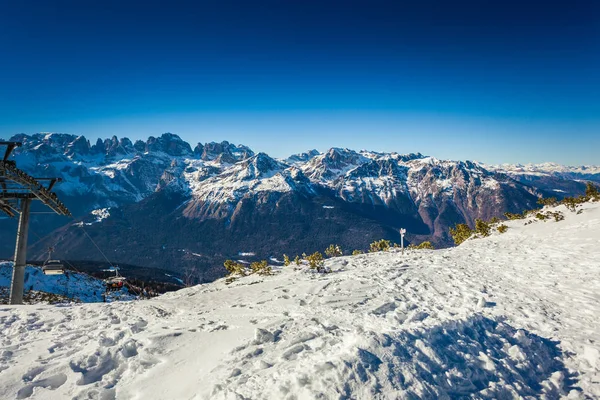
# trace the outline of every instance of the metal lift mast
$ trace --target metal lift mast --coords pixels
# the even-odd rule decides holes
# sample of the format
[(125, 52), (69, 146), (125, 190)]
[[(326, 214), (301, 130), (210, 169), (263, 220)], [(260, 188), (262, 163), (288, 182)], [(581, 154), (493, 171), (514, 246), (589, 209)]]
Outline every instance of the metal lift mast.
[[(6, 146), (5, 154), (0, 162), (0, 211), (12, 217), (20, 213), (17, 235), (9, 304), (23, 304), (24, 275), (26, 260), (28, 230), (31, 200), (39, 200), (57, 214), (67, 216), (72, 216), (64, 204), (60, 201), (55, 193), (51, 191), (55, 184), (60, 181), (60, 178), (34, 178), (16, 167), (16, 162), (7, 160), (15, 147), (21, 147), (21, 142), (8, 142), (0, 141), (0, 146)], [(48, 182), (46, 187), (40, 181)]]

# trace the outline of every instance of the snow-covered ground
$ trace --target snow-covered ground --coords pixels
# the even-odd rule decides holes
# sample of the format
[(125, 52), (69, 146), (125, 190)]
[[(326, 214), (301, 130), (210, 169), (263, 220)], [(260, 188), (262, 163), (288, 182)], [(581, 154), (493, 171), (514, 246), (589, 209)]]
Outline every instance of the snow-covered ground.
[[(25, 270), (25, 278), (24, 287), (26, 292), (30, 290), (54, 294), (77, 301), (86, 303), (93, 302), (104, 302), (105, 285), (104, 281), (83, 273), (68, 271), (64, 274), (58, 275), (45, 275), (40, 267), (28, 265)], [(0, 262), (0, 288), (5, 288), (7, 293), (10, 286), (12, 275), (12, 262)], [(111, 301), (118, 299), (132, 299), (136, 296), (130, 295), (126, 289), (111, 292), (106, 300)]]
[(580, 214), (567, 212), (565, 221), (539, 221), (525, 226), (523, 221), (509, 221), (507, 233), (466, 242), (457, 248), (432, 251), (391, 252), (336, 258), (327, 262), (333, 273), (320, 274), (290, 266), (271, 277), (249, 276), (226, 286), (224, 280), (182, 290), (145, 301), (61, 306), (0, 306), (0, 398), (73, 399), (308, 399), (482, 398), (600, 398), (600, 204), (592, 204)]

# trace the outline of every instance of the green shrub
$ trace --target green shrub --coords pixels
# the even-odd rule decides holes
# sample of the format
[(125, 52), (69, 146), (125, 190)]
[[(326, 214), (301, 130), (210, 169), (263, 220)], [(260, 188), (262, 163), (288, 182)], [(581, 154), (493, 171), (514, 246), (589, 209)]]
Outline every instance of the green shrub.
[(597, 186), (596, 186), (590, 182), (588, 182), (586, 186), (585, 196), (587, 197), (589, 201), (600, 201), (600, 191)]
[(271, 266), (269, 266), (267, 261), (263, 260), (259, 262), (252, 262), (250, 266), (252, 273), (256, 273), (256, 274), (265, 276), (268, 275), (272, 275), (272, 270)]
[(486, 222), (480, 219), (476, 219), (475, 222), (475, 232), (480, 235), (484, 237), (486, 237), (490, 235), (490, 225)]
[(557, 222), (564, 220), (564, 216), (560, 211), (556, 211), (554, 212), (549, 212), (548, 214), (555, 219), (556, 223)]
[(236, 275), (239, 276), (247, 276), (247, 271), (245, 265), (231, 260), (227, 260), (223, 263), (225, 268), (228, 272), (226, 283), (231, 283), (236, 279)]
[(546, 214), (545, 214), (539, 212), (536, 214), (536, 218), (540, 220), (544, 221), (549, 218), (548, 217)]
[(302, 265), (301, 264), (301, 260), (299, 256), (297, 254), (296, 257), (294, 259), (295, 264), (298, 266)]
[(389, 240), (381, 239), (381, 240), (371, 243), (370, 248), (370, 252), (375, 252), (386, 251), (390, 249), (391, 243)]
[(561, 202), (567, 209), (573, 212), (576, 212), (578, 207), (583, 203), (584, 203), (589, 199), (585, 196), (582, 196), (578, 197), (568, 197), (564, 198)]
[(539, 204), (543, 206), (556, 206), (558, 203), (557, 199), (555, 197), (551, 197), (549, 198), (539, 198), (537, 202)]
[(364, 253), (360, 250), (354, 250), (352, 253), (353, 256), (362, 254)]
[(459, 245), (472, 236), (474, 232), (467, 224), (457, 224), (454, 228), (450, 228), (450, 234), (454, 241), (456, 245)]
[(524, 217), (524, 215), (520, 214), (516, 214), (508, 212), (505, 212), (504, 215), (508, 220), (516, 220), (523, 219)]
[(489, 223), (490, 225), (499, 223), (500, 221), (501, 220), (497, 217), (494, 217), (490, 219)]
[(322, 255), (320, 252), (316, 252), (306, 257), (305, 258), (308, 263), (310, 268), (313, 269), (317, 270), (319, 272), (326, 272), (325, 268), (324, 267), (324, 260)]
[(501, 225), (497, 227), (498, 232), (503, 233), (507, 232), (508, 226), (504, 224)]
[(325, 254), (329, 257), (338, 257), (343, 255), (343, 253), (339, 245), (335, 245), (331, 244), (325, 251)]
[(417, 245), (410, 244), (407, 248), (412, 249), (418, 250), (422, 249), (426, 249), (433, 250), (434, 248), (434, 247), (430, 241), (425, 241)]

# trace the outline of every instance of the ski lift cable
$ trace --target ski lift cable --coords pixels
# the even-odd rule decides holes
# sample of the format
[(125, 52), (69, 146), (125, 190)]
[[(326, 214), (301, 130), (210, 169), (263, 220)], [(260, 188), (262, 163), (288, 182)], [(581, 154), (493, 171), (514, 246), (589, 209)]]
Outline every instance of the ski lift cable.
[[(119, 276), (118, 267), (117, 267), (110, 262), (110, 261), (104, 253), (83, 227), (83, 225), (79, 226), (81, 227), (84, 233), (90, 240), (98, 250), (103, 256), (107, 262), (111, 265), (115, 272), (115, 276), (117, 277)], [(139, 296), (137, 297), (142, 297), (142, 295), (141, 291), (137, 291), (130, 283), (125, 282), (124, 284), (135, 293)]]
[(80, 227), (84, 233), (102, 255), (107, 262), (116, 272), (118, 275), (118, 271), (117, 268), (113, 265), (105, 254), (91, 237), (84, 228), (82, 224)]
[[(75, 267), (73, 264), (66, 260), (61, 260), (61, 262), (63, 262), (69, 265), (72, 270), (80, 274), (83, 274), (83, 272)], [(58, 239), (57, 239), (55, 243), (51, 246), (50, 247), (48, 251), (49, 255), (48, 259), (52, 258), (51, 257), (51, 253), (50, 249), (54, 249), (59, 242), (61, 240), (62, 236)], [(30, 229), (30, 232), (34, 234), (40, 241), (44, 239), (34, 231), (35, 230)]]

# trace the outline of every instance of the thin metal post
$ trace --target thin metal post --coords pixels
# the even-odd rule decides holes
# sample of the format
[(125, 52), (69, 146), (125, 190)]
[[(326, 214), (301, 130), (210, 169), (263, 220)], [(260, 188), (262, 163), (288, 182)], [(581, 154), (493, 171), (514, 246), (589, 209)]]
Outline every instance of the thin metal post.
[(403, 242), (404, 236), (406, 232), (406, 229), (402, 228), (398, 231), (400, 232), (401, 240), (401, 251), (403, 255), (404, 253), (404, 246)]
[(403, 240), (404, 236), (402, 233), (401, 238), (401, 249), (403, 255), (404, 253), (404, 247)]
[(26, 198), (21, 200), (21, 209), (17, 237), (11, 286), (10, 293), (10, 305), (23, 304), (24, 276), (26, 263), (27, 245), (28, 235), (29, 215), (31, 199)]

